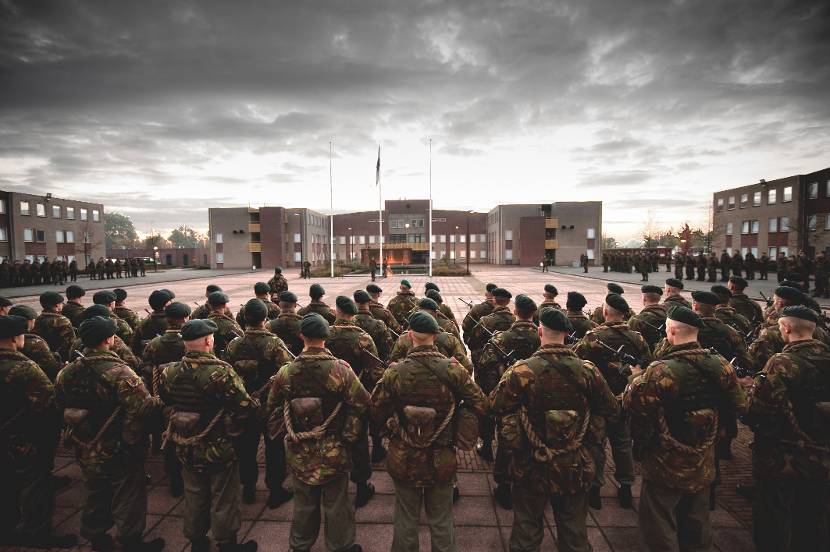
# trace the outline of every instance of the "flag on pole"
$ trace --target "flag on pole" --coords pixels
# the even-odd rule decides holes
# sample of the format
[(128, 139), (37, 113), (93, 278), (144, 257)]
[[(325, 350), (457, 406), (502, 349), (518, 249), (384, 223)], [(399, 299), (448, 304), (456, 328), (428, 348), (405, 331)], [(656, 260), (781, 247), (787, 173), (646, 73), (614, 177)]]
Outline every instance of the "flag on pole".
[(378, 155), (376, 167), (376, 186), (378, 186), (380, 181), (380, 169), (381, 165), (380, 152), (380, 147), (379, 145), (378, 151)]

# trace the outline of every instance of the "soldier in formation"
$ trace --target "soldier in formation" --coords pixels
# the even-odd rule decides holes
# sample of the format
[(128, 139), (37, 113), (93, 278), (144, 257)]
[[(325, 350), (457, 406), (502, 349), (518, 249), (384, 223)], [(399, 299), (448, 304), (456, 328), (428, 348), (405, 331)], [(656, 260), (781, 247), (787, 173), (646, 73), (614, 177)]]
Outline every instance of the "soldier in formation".
[(321, 315), (329, 324), (333, 324), (335, 321), (335, 315), (330, 308), (322, 299), (325, 295), (325, 289), (319, 284), (312, 284), (309, 288), (309, 296), (311, 300), (309, 304), (299, 310), (298, 313), (301, 316), (314, 312)]
[(569, 337), (572, 342), (579, 341), (585, 334), (597, 325), (587, 316), (583, 310), (587, 302), (586, 298), (581, 293), (573, 291), (568, 291), (565, 308), (566, 315), (575, 329)]
[(127, 301), (128, 293), (123, 289), (117, 288), (113, 290), (115, 297), (115, 303), (112, 310), (116, 315), (127, 323), (134, 332), (138, 325), (139, 321), (139, 317), (132, 309), (127, 306)]
[[(211, 294), (217, 292), (221, 292), (223, 291), (221, 287), (215, 284), (210, 284), (206, 286), (205, 299), (205, 303), (197, 306), (191, 315), (191, 319), (207, 319), (211, 312), (211, 308), (208, 299)], [(230, 309), (226, 309), (223, 313), (232, 318), (233, 315)]]
[(415, 307), (417, 300), (414, 293), (411, 290), (411, 285), (408, 280), (404, 279), (400, 281), (398, 293), (390, 300), (387, 306), (388, 309), (393, 315), (401, 327), (405, 327), (407, 322), (407, 317)]
[(297, 296), (292, 292), (288, 291), (284, 291), (279, 294), (279, 304), (280, 312), (278, 316), (267, 323), (267, 329), (279, 337), (285, 343), (292, 355), (297, 356), (302, 351), (303, 343), (300, 334), (300, 323), (303, 318), (296, 313), (297, 301)]
[[(254, 296), (267, 306), (267, 320), (269, 321), (274, 319), (280, 314), (280, 309), (277, 304), (276, 304), (270, 300), (269, 287), (265, 282), (257, 282), (254, 286)], [(243, 304), (236, 316), (236, 321), (242, 330), (246, 329), (245, 308)]]
[(58, 354), (63, 361), (69, 361), (71, 346), (75, 338), (75, 332), (70, 320), (61, 314), (64, 300), (60, 293), (49, 291), (40, 295), (39, 301), (43, 310), (36, 320), (34, 325), (33, 332), (45, 340), (52, 351)]
[(462, 334), (464, 343), (468, 345), (472, 330), (481, 318), (491, 313), (494, 308), (494, 304), (492, 291), (498, 287), (492, 283), (488, 283), (485, 287), (485, 300), (482, 302), (471, 307), (469, 311), (465, 316), (462, 322)]
[(272, 302), (276, 302), (278, 299), (281, 293), (288, 290), (288, 284), (286, 279), (282, 272), (282, 267), (275, 267), (274, 272), (274, 276), (267, 282), (268, 290), (270, 293)]
[(665, 336), (666, 308), (660, 301), (663, 291), (659, 286), (651, 285), (645, 285), (641, 287), (643, 307), (642, 311), (638, 314), (631, 317), (628, 321), (629, 328), (641, 334), (652, 351), (659, 341)]
[(395, 337), (401, 336), (402, 328), (390, 311), (383, 306), (379, 301), (382, 290), (380, 287), (374, 284), (370, 284), (366, 286), (366, 290), (369, 294), (371, 298), (369, 305), (369, 310), (376, 319), (383, 321)]

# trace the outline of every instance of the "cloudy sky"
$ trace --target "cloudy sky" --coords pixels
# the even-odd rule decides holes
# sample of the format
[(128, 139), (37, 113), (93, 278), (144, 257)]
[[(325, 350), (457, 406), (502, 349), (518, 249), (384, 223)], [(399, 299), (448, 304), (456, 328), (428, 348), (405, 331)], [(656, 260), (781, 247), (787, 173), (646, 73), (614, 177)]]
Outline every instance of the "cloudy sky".
[(657, 226), (706, 224), (712, 191), (815, 170), (830, 164), (830, 2), (673, 0), (384, 1), (233, 2), (223, 1), (0, 1), (0, 188), (102, 201), (108, 210), (130, 214), (140, 232), (168, 229), (182, 223), (206, 230), (208, 206), (279, 205), (329, 209), (329, 140), (332, 144), (336, 210), (375, 208), (374, 163), (381, 143), (385, 199), (428, 195), (428, 139), (433, 140), (433, 193), (436, 207), (486, 210), (496, 203), (604, 200), (604, 233), (624, 240), (636, 235), (650, 216)]

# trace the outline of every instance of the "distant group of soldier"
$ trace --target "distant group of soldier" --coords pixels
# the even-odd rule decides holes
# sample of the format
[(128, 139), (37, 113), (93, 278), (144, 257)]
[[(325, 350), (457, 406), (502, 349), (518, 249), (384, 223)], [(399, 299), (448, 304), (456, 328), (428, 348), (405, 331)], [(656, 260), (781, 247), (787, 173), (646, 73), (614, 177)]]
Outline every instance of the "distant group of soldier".
[[(513, 511), (510, 550), (540, 550), (544, 532), (543, 510), (551, 505), (559, 550), (588, 551), (587, 508), (602, 509), (606, 439), (611, 445), (619, 505), (632, 509), (636, 459), (643, 467), (638, 525), (645, 550), (710, 550), (713, 542), (709, 519), (722, 461), (730, 459), (739, 416), (755, 431), (753, 458), (754, 539), (758, 550), (827, 550), (830, 465), (830, 341), (819, 308), (795, 282), (783, 281), (765, 311), (744, 293), (749, 283), (739, 275), (685, 298), (680, 278), (641, 287), (644, 309), (635, 315), (618, 284), (610, 283), (603, 304), (586, 314), (586, 297), (571, 290), (563, 307), (554, 284), (545, 285), (541, 302), (490, 283), (459, 325), (435, 283), (428, 282), (420, 299), (404, 279), (386, 306), (379, 302), (382, 291), (374, 282), (327, 305), (323, 286), (312, 284), (303, 307), (278, 267), (269, 281), (255, 283), (252, 296), (234, 318), (227, 296), (217, 284), (206, 287), (206, 302), (193, 310), (167, 289), (154, 290), (147, 299), (151, 311), (143, 320), (129, 307), (125, 289), (95, 291), (90, 307), (84, 305), (85, 290), (76, 285), (40, 295), (41, 312), (0, 298), (0, 441), (3, 445), (0, 545), (74, 547), (75, 536), (53, 534), (54, 490), (65, 482), (52, 475), (60, 431), (80, 464), (85, 492), (80, 531), (96, 551), (113, 551), (112, 526), (124, 551), (158, 552), (165, 547), (163, 539), (144, 540), (147, 512), (147, 454), (162, 454), (172, 496), (184, 496), (183, 532), (195, 552), (210, 551), (209, 533), (220, 552), (255, 552), (256, 541), (238, 542), (242, 503), (255, 503), (260, 442), (264, 443), (268, 509), (294, 500), (289, 551), (310, 551), (319, 536), (322, 519), (327, 550), (360, 552), (355, 536), (355, 511), (373, 498), (372, 466), (384, 461), (395, 488), (393, 551), (418, 551), (421, 508), (425, 508), (433, 551), (456, 551), (452, 508), (463, 492), (456, 480), (457, 450), (472, 450), (493, 465), (496, 503)], [(357, 486), (350, 499), (349, 480)]]
[(128, 278), (135, 278), (141, 276), (146, 276), (146, 263), (143, 258), (109, 259), (105, 259), (102, 257), (95, 263), (90, 262), (85, 271), (91, 280), (98, 279), (98, 280)]
[(77, 261), (73, 259), (68, 262), (58, 258), (51, 260), (47, 257), (42, 260), (38, 259), (9, 262), (4, 259), (0, 265), (0, 288), (17, 287), (37, 285), (64, 285), (68, 282), (77, 282), (79, 274), (85, 274), (92, 280), (133, 278), (146, 275), (146, 268), (144, 260), (139, 258), (115, 259), (116, 260), (99, 258), (97, 262), (90, 262), (83, 270), (79, 270)]

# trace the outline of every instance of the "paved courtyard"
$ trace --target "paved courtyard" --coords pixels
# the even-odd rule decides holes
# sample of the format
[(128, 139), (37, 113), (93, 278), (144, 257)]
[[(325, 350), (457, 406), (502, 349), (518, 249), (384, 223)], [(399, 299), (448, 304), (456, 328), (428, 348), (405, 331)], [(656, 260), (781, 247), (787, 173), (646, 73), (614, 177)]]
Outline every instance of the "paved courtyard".
[[(499, 508), (492, 499), (493, 480), (490, 475), (490, 466), (471, 453), (461, 453), (459, 457), (461, 498), (453, 510), (459, 551), (506, 551), (513, 513)], [(552, 273), (544, 274), (529, 268), (485, 266), (473, 269), (472, 277), (435, 277), (446, 303), (450, 305), (460, 320), (468, 309), (461, 300), (480, 300), (485, 284), (491, 281), (511, 290), (513, 294), (526, 293), (541, 301), (543, 284), (554, 283), (563, 297), (570, 290), (579, 290), (589, 299), (585, 310), (600, 305), (606, 293), (604, 281), (574, 274)], [(737, 552), (753, 550), (749, 528), (749, 502), (735, 495), (734, 484), (749, 478), (749, 432), (743, 427), (734, 445), (735, 460), (723, 463), (724, 481), (719, 490), (717, 508), (712, 514), (716, 550)], [(130, 295), (128, 303), (141, 314), (149, 292), (159, 287), (168, 287), (176, 293), (178, 301), (204, 301), (205, 284), (217, 282), (230, 297), (233, 310), (252, 296), (253, 283), (270, 278), (269, 270), (256, 273), (219, 275), (209, 279), (194, 279), (171, 282), (143, 282), (126, 288)], [(602, 511), (590, 511), (588, 522), (590, 538), (595, 551), (638, 551), (636, 500), (634, 510), (623, 510), (616, 505), (616, 490), (609, 472), (603, 494), (606, 498)], [(149, 504), (148, 535), (165, 537), (168, 550), (177, 552), (188, 548), (182, 533), (183, 500), (169, 496), (160, 458), (150, 458), (147, 469), (152, 476)], [(368, 552), (389, 550), (392, 536), (393, 486), (382, 465), (377, 465), (372, 480), (379, 492), (366, 507), (357, 511), (357, 540)], [(265, 508), (266, 490), (261, 479), (257, 503), (243, 507), (243, 524), (240, 537), (258, 539), (261, 550), (286, 551), (292, 508), (291, 502), (274, 511)], [(57, 461), (59, 473), (72, 476), (73, 484), (58, 495), (55, 521), (59, 531), (78, 533), (83, 494), (79, 468), (67, 451), (62, 450)], [(306, 302), (308, 283), (321, 283), (327, 291), (326, 301), (332, 304), (337, 294), (349, 294), (369, 283), (368, 278), (320, 278), (303, 282), (293, 270), (287, 274), (291, 290), (297, 293), (302, 304)], [(636, 311), (641, 308), (638, 282), (623, 282), (627, 300)], [(548, 507), (546, 514), (547, 528), (543, 550), (556, 550), (553, 520)], [(385, 290), (381, 300), (385, 302), (394, 294), (398, 282), (397, 278), (377, 282)], [(407, 276), (418, 295), (423, 294), (424, 275)], [(420, 535), (421, 550), (429, 550), (428, 528), (422, 524)], [(37, 297), (20, 297), (19, 302), (36, 305)], [(313, 550), (325, 550), (321, 537)], [(125, 287), (133, 281), (123, 280), (117, 283)], [(635, 497), (639, 496), (639, 482), (634, 488)], [(614, 466), (609, 453), (608, 470)]]

